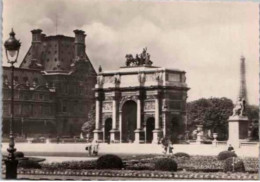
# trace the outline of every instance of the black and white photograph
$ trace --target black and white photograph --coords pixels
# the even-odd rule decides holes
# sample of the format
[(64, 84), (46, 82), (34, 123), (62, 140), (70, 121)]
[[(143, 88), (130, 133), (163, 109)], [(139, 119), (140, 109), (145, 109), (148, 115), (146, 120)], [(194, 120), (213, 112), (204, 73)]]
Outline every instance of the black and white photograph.
[(260, 5), (257, 1), (205, 0), (90, 0), (2, 0), (2, 31), (1, 104), (1, 180), (39, 180), (108, 181), (231, 180), (259, 180), (259, 23)]

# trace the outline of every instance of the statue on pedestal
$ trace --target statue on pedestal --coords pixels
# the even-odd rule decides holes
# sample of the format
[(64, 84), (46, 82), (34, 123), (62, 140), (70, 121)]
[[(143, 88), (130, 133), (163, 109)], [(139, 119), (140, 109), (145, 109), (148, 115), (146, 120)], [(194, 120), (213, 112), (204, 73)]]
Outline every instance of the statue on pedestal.
[(244, 116), (245, 112), (245, 106), (246, 104), (245, 99), (244, 99), (240, 97), (239, 98), (233, 110), (233, 115), (231, 116)]

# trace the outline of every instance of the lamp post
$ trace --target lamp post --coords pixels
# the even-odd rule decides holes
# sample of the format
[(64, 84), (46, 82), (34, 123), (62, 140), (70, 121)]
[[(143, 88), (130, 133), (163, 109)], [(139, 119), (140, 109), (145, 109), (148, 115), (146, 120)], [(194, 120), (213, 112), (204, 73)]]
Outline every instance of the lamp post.
[(8, 156), (6, 160), (5, 159), (6, 169), (6, 179), (16, 179), (17, 177), (17, 166), (18, 162), (15, 158), (14, 152), (17, 150), (14, 147), (15, 145), (13, 133), (14, 111), (14, 65), (17, 61), (18, 56), (19, 54), (19, 50), (21, 45), (20, 41), (15, 38), (15, 34), (12, 29), (11, 33), (9, 35), (11, 36), (5, 41), (4, 45), (6, 53), (7, 60), (11, 65), (11, 113), (10, 130), (10, 134), (9, 139), (10, 137), (8, 152)]

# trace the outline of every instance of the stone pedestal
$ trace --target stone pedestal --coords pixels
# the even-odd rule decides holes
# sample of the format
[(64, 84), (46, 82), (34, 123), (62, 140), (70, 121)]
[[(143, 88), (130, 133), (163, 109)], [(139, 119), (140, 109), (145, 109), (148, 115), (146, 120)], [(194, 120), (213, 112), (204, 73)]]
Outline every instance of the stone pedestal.
[(227, 143), (232, 145), (234, 147), (239, 147), (241, 141), (246, 141), (248, 138), (248, 132), (249, 122), (248, 117), (244, 116), (230, 116), (228, 120), (229, 130), (229, 134), (228, 141)]
[(153, 130), (153, 138), (152, 143), (154, 144), (158, 144), (159, 142), (160, 136), (162, 131), (160, 129), (157, 129)]
[(214, 138), (212, 142), (213, 146), (217, 146), (217, 140), (218, 134), (217, 133), (213, 133), (213, 138)]
[(202, 136), (203, 134), (202, 129), (203, 125), (197, 125), (197, 137), (196, 142), (197, 144), (201, 144), (202, 142)]
[(95, 129), (93, 132), (94, 134), (94, 138), (93, 139), (94, 141), (98, 141), (98, 142), (102, 141), (102, 130)]
[(135, 138), (134, 143), (138, 143), (139, 145), (140, 141), (140, 138), (141, 132), (145, 132), (144, 131), (140, 129), (137, 129), (133, 132), (135, 132)]
[(119, 130), (115, 129), (112, 129), (110, 132), (110, 142), (113, 143), (118, 143), (120, 139), (119, 138)]

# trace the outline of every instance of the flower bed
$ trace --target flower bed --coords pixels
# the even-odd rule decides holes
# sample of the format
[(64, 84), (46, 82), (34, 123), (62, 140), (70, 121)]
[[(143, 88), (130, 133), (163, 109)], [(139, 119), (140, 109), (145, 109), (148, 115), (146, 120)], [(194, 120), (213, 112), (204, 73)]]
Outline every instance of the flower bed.
[(244, 161), (245, 169), (246, 171), (252, 173), (257, 173), (259, 169), (259, 159), (258, 159), (251, 157), (246, 157), (244, 158), (240, 158)]
[[(52, 175), (59, 176), (80, 176), (84, 177), (88, 176), (107, 177), (112, 177), (133, 178), (131, 177), (140, 178), (148, 178), (171, 179), (216, 179), (221, 180), (225, 179), (234, 180), (258, 180), (259, 178), (257, 173), (252, 174), (248, 173), (225, 173), (221, 172), (215, 173), (195, 172), (197, 173), (191, 172), (174, 172), (152, 171), (144, 171), (122, 170), (62, 170), (48, 171), (41, 169), (18, 169), (18, 176), (19, 178), (19, 174), (28, 175), (44, 175), (45, 178), (49, 178), (47, 177)], [(5, 173), (5, 171), (2, 172)]]

